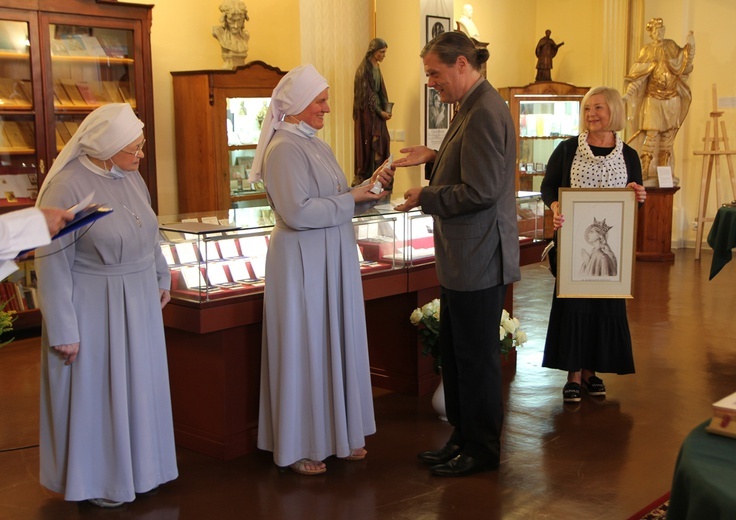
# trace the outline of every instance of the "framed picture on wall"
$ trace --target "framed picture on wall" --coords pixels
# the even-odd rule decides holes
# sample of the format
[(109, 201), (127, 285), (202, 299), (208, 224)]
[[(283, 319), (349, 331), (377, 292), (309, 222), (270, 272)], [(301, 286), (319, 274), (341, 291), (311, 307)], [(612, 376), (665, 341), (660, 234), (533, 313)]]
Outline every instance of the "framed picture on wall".
[(442, 33), (450, 31), (450, 17), (443, 17), (427, 15), (426, 20), (426, 41), (428, 42)]
[(441, 101), (439, 93), (436, 90), (425, 85), (425, 138), (426, 146), (435, 150), (439, 149), (441, 143), (450, 125), (452, 106)]
[(557, 298), (633, 298), (633, 269), (635, 258), (635, 236), (637, 203), (633, 189), (582, 189), (560, 188), (559, 193), (560, 213), (565, 216), (565, 224), (559, 229), (557, 249), (558, 255)]

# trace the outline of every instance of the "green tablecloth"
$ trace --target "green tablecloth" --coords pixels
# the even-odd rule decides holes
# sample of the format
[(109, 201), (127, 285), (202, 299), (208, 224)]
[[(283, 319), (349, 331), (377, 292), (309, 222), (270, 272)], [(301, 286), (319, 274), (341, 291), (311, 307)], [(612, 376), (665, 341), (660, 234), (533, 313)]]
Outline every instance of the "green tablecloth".
[(714, 250), (709, 280), (712, 279), (723, 267), (727, 263), (732, 259), (732, 254), (731, 249), (736, 247), (736, 207), (721, 207), (717, 213), (707, 239), (708, 244)]
[(705, 428), (710, 420), (695, 428), (683, 442), (675, 468), (667, 517), (668, 520), (731, 520), (736, 519), (736, 439), (706, 432)]

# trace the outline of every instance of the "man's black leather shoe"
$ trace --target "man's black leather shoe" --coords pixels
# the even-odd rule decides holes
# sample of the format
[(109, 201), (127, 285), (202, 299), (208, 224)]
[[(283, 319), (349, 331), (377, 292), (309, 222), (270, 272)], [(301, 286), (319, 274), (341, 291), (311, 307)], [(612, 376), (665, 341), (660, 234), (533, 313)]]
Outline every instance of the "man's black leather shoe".
[(425, 451), (418, 454), (419, 459), (426, 463), (436, 465), (445, 463), (456, 457), (460, 453), (462, 448), (459, 446), (448, 442), (444, 447), (438, 450)]
[(437, 465), (430, 468), (431, 473), (437, 476), (456, 477), (469, 475), (480, 472), (485, 471), (498, 469), (500, 463), (482, 461), (461, 453), (446, 463)]

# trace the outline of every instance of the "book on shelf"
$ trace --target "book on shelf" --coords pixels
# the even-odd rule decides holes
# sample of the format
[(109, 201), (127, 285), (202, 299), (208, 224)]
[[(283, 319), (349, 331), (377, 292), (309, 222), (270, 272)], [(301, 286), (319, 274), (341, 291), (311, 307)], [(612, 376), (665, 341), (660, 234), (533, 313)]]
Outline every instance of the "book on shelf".
[(87, 82), (77, 82), (76, 85), (77, 89), (87, 105), (93, 105), (98, 104), (98, 100), (95, 96), (89, 83)]
[(56, 131), (58, 135), (57, 142), (64, 144), (71, 138), (71, 134), (69, 130), (63, 121), (56, 121)]
[(32, 83), (28, 80), (21, 80), (16, 83), (18, 91), (22, 93), (24, 103), (17, 103), (20, 104), (24, 104), (33, 105), (33, 88)]
[(22, 122), (12, 121), (3, 121), (3, 128), (12, 147), (18, 149), (30, 149), (34, 148), (34, 144), (32, 136), (30, 136), (27, 126), (20, 123)]
[(113, 81), (102, 81), (101, 83), (106, 91), (111, 102), (116, 103), (125, 103), (126, 101), (119, 89), (117, 82)]
[(73, 105), (87, 105), (78, 88), (76, 82), (70, 79), (61, 79), (60, 81), (63, 87), (71, 101)]
[(91, 56), (95, 56), (106, 57), (107, 55), (105, 51), (98, 40), (95, 36), (83, 35), (75, 35), (74, 38), (81, 41), (82, 45), (85, 49), (87, 55)]
[(70, 138), (74, 135), (77, 130), (79, 126), (79, 124), (75, 121), (64, 121), (63, 123), (70, 135)]
[(55, 80), (53, 86), (55, 95), (58, 99), (61, 105), (71, 105), (73, 104), (71, 99), (67, 93), (64, 87), (59, 80)]
[(68, 50), (64, 43), (62, 39), (51, 39), (50, 44), (51, 56), (68, 56), (69, 54)]
[(131, 91), (130, 85), (126, 84), (120, 83), (119, 88), (121, 95), (125, 101), (131, 105), (131, 107), (135, 108), (135, 97)]
[(710, 423), (706, 428), (708, 432), (726, 436), (736, 438), (736, 393), (734, 393), (714, 403), (713, 404), (713, 416)]
[(7, 151), (13, 148), (8, 137), (5, 131), (3, 122), (0, 121), (0, 149)]
[(77, 35), (73, 35), (70, 37), (68, 37), (61, 40), (66, 48), (69, 55), (72, 56), (85, 56), (90, 55), (84, 45), (83, 41)]
[(16, 103), (13, 97), (13, 86), (14, 80), (11, 78), (0, 77), (0, 99), (3, 105), (15, 105)]
[(59, 130), (59, 127), (60, 123), (58, 122), (56, 123), (55, 134), (57, 150), (61, 150), (66, 143)]
[(111, 35), (99, 35), (97, 38), (100, 44), (108, 57), (115, 58), (126, 58), (128, 55), (128, 47), (124, 40)]

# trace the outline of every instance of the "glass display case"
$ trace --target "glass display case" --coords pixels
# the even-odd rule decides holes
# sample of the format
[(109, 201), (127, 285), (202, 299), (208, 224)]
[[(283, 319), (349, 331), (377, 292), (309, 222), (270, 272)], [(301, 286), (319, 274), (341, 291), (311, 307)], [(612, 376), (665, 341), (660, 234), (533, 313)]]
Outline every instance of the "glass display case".
[(517, 129), (517, 191), (528, 191), (539, 192), (545, 171), (548, 159), (557, 145), (565, 139), (578, 134), (580, 104), (589, 87), (578, 87), (564, 83), (552, 82), (539, 82), (522, 87), (508, 87), (499, 89), (499, 93), (507, 101)]
[[(158, 217), (162, 250), (172, 273), (172, 297), (185, 301), (200, 302), (261, 293), (266, 282), (265, 261), (271, 231), (275, 223), (273, 210), (268, 206), (261, 205), (226, 210)], [(433, 231), (433, 218), (417, 209), (407, 212), (396, 211), (391, 203), (383, 203), (353, 219), (360, 271), (363, 276), (430, 264), (435, 258)], [(544, 207), (539, 193), (522, 191), (517, 199), (520, 245), (537, 242), (543, 239)]]
[[(199, 214), (191, 214), (172, 217), (159, 217), (162, 251), (172, 272), (172, 296), (179, 299), (198, 302), (258, 293), (262, 292), (266, 280), (265, 263), (270, 234), (274, 223), (273, 211), (267, 206), (256, 206)], [(396, 223), (403, 223), (404, 214), (378, 208), (353, 219), (357, 248), (357, 255), (362, 275), (396, 269), (404, 265), (404, 259), (397, 246), (397, 236), (403, 236), (403, 230)]]
[(263, 120), (269, 105), (271, 93), (285, 73), (262, 62), (255, 61), (233, 70), (171, 72), (173, 78), (179, 211), (185, 213), (203, 212), (213, 209), (222, 210), (264, 205), (265, 197), (262, 182), (252, 182), (249, 175)]
[(521, 244), (534, 241), (539, 241), (544, 239), (544, 230), (545, 208), (539, 192), (519, 191), (516, 201), (517, 211), (517, 220), (519, 231), (519, 238)]

